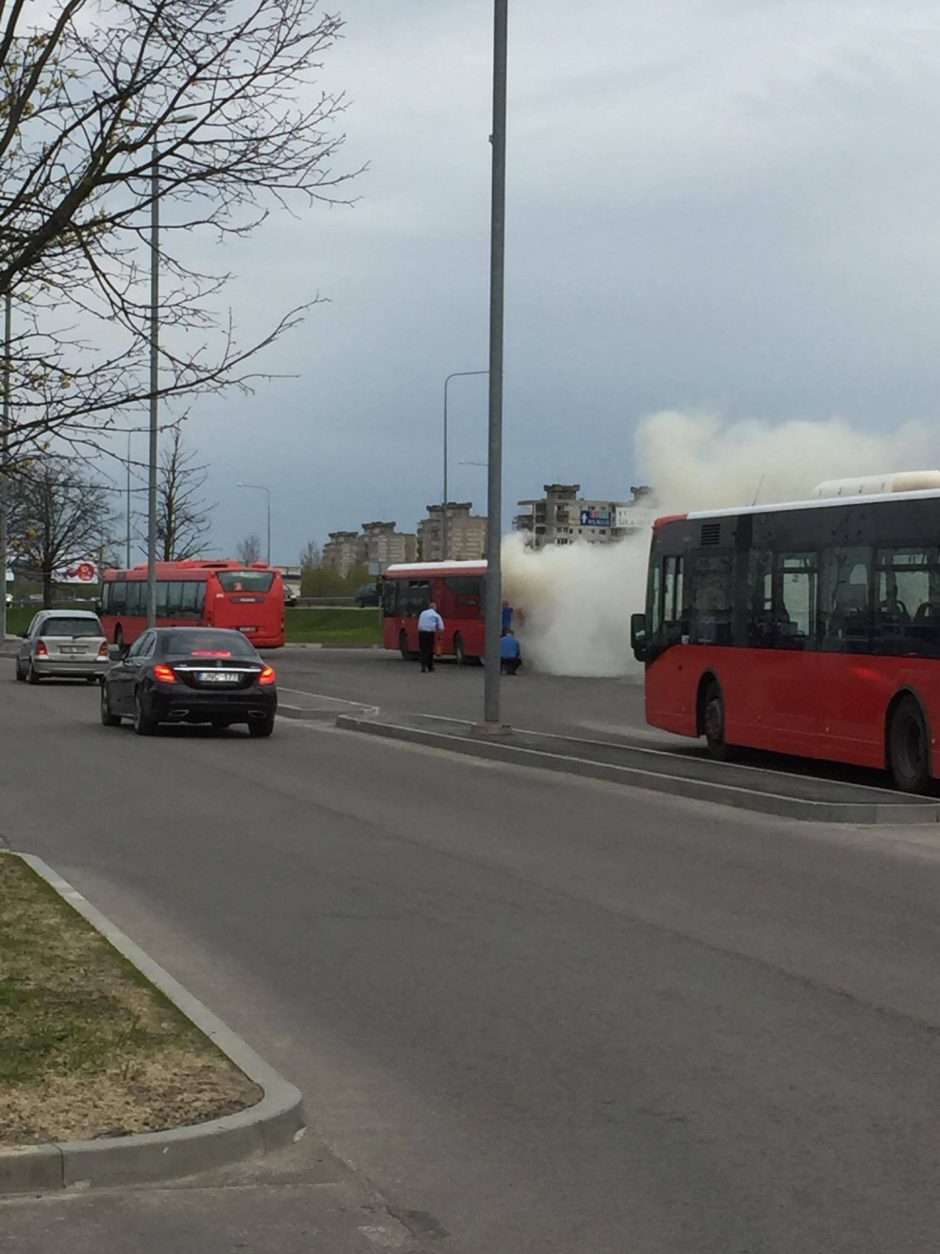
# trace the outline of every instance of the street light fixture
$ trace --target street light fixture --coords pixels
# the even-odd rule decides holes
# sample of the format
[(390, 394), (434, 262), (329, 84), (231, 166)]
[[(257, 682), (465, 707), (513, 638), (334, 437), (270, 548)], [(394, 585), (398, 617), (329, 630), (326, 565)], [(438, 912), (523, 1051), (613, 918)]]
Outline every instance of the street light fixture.
[(448, 407), (448, 386), (451, 380), (458, 377), (466, 377), (489, 374), (484, 370), (454, 372), (448, 375), (444, 382), (443, 435), (443, 489), (442, 512), (441, 547), (442, 560), (447, 560), (448, 554)]
[(235, 486), (262, 491), (266, 494), (266, 564), (270, 566), (271, 560), (271, 523), (270, 500), (270, 491), (268, 486), (248, 483), (240, 482)]

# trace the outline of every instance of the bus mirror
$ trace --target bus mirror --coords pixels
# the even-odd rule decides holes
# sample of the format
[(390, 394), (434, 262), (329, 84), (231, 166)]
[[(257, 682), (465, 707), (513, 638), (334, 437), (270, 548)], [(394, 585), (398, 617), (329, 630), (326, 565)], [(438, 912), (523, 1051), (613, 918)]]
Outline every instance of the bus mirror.
[(646, 631), (646, 618), (644, 613), (635, 613), (631, 615), (630, 626), (631, 645), (635, 656), (638, 661), (643, 661), (645, 657)]

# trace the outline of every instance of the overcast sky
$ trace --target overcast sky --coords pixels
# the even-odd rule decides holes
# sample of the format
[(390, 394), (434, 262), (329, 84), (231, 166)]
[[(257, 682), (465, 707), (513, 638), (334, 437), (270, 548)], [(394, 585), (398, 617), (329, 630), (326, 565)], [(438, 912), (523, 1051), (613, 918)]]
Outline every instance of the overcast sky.
[[(844, 417), (867, 430), (936, 417), (940, 353), (940, 18), (935, 3), (864, 0), (510, 0), (510, 44), (505, 394), (505, 491), (507, 522), (517, 499), (540, 494), (544, 481), (580, 481), (587, 496), (619, 498), (645, 476), (632, 451), (636, 422), (658, 409), (706, 410), (728, 420)], [(297, 376), (262, 385), (254, 397), (198, 400), (186, 436), (211, 465), (215, 549), (229, 552), (249, 529), (264, 533), (264, 497), (234, 487), (243, 478), (272, 487), (273, 558), (294, 563), (305, 540), (383, 517), (411, 531), (428, 503), (441, 499), (442, 380), (449, 373), (487, 365), (492, 0), (344, 0), (345, 37), (325, 63), (323, 86), (347, 91), (345, 164), (371, 167), (355, 183), (356, 207), (316, 207), (295, 220), (279, 217), (221, 262), (240, 274), (229, 295), (245, 332), (317, 293), (328, 299), (263, 359), (264, 369)], [(486, 379), (457, 379), (451, 386), (451, 495), (485, 511), (485, 468), (486, 436)]]

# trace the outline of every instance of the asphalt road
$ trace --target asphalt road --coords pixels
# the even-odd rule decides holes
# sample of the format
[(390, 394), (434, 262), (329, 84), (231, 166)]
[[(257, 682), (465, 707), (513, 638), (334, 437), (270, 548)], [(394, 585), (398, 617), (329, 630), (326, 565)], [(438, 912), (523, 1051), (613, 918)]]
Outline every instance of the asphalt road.
[[(287, 649), (267, 654), (277, 669), (284, 702), (292, 702), (297, 694), (313, 692), (390, 709), (477, 721), (483, 717), (483, 669), (476, 664), (460, 667), (450, 660), (439, 661), (433, 674), (423, 675), (416, 663), (403, 661), (397, 653), (376, 649)], [(584, 679), (534, 674), (524, 670), (501, 681), (501, 718), (516, 727), (581, 736), (628, 737), (660, 742), (679, 749), (695, 743), (648, 727), (644, 723), (642, 677)]]
[[(930, 831), (835, 832), (337, 732), (324, 724), (283, 720), (271, 741), (177, 729), (152, 741), (96, 724), (96, 692), (83, 686), (0, 684), (0, 832), (9, 844), (44, 857), (306, 1093), (310, 1141), (263, 1165), (173, 1187), (0, 1205), (0, 1249), (18, 1254), (114, 1251), (295, 1254), (418, 1248), (468, 1254), (917, 1254), (938, 1248), (940, 839)], [(449, 684), (444, 668), (424, 683)]]

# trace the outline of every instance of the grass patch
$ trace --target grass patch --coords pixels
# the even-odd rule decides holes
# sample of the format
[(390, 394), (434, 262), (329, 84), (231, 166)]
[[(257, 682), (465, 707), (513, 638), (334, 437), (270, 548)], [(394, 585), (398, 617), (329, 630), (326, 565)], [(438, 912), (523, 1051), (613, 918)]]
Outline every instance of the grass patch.
[[(41, 603), (28, 606), (21, 606), (7, 607), (6, 616), (6, 630), (9, 635), (19, 635), (27, 630), (33, 618), (42, 608)], [(59, 610), (77, 609), (90, 610), (94, 608), (93, 602), (86, 601), (80, 602), (57, 602), (52, 608)]]
[(337, 646), (369, 646), (382, 644), (382, 628), (380, 612), (375, 606), (362, 609), (351, 607), (293, 607), (286, 610), (286, 641), (297, 643), (314, 643)]
[(195, 1027), (19, 858), (0, 852), (0, 1144), (31, 1144), (46, 1140), (70, 1140), (153, 1131), (212, 1119), (248, 1107), (260, 1099), (261, 1091), (224, 1057)]

